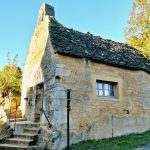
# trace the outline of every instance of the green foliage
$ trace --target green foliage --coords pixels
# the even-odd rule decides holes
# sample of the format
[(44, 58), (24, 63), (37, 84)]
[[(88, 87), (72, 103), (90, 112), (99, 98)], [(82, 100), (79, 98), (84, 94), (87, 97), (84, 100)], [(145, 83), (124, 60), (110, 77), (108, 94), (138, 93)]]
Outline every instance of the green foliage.
[(3, 123), (3, 122), (0, 118), (0, 127), (2, 127)]
[(4, 66), (2, 70), (0, 72), (0, 93), (3, 94), (3, 97), (9, 96), (11, 93), (13, 96), (20, 95), (21, 93), (21, 86), (22, 72), (20, 68), (18, 66), (17, 68), (16, 59), (17, 57), (15, 56), (13, 63), (10, 63), (10, 59), (8, 57), (9, 65)]
[(124, 136), (112, 138), (110, 139), (94, 140), (84, 141), (77, 144), (74, 144), (72, 145), (70, 150), (129, 150), (134, 149), (138, 147), (141, 147), (145, 145), (148, 145), (150, 140), (150, 131), (147, 131), (147, 132), (140, 134), (132, 134)]
[(130, 18), (128, 22), (129, 26), (128, 26), (125, 34), (126, 36), (126, 40), (127, 44), (128, 44), (138, 49), (149, 59), (150, 59), (150, 1), (148, 0), (135, 0), (135, 2), (133, 4), (132, 10), (130, 16)]

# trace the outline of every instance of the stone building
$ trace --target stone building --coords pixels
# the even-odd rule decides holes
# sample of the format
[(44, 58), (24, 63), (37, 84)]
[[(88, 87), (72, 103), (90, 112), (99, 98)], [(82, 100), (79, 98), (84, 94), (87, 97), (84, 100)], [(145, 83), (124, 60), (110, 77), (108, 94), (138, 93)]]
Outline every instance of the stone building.
[[(66, 123), (67, 125), (66, 107), (67, 103), (65, 90), (70, 89), (71, 91), (71, 102), (70, 121), (71, 143), (75, 143), (83, 140), (108, 138), (125, 134), (136, 132), (142, 132), (148, 130), (150, 126), (150, 62), (137, 50), (125, 44), (104, 39), (98, 36), (94, 36), (90, 33), (82, 33), (65, 27), (55, 19), (54, 7), (44, 4), (41, 8), (39, 13), (38, 22), (33, 35), (24, 66), (21, 107), (23, 115), (27, 120), (35, 122), (40, 122), (42, 130), (40, 140), (45, 139), (48, 148), (59, 150), (63, 149), (66, 145)], [(53, 126), (49, 128), (44, 112)], [(48, 140), (47, 136), (50, 136), (49, 141)]]

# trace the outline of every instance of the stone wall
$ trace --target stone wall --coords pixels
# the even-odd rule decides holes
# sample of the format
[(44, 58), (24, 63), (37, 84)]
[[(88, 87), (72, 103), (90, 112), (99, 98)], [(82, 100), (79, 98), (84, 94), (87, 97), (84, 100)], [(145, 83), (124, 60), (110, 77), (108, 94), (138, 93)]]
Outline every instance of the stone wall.
[[(70, 119), (71, 121), (71, 142), (74, 143), (82, 140), (108, 138), (114, 136), (118, 136), (134, 132), (142, 132), (150, 128), (150, 118), (148, 117), (150, 114), (150, 107), (149, 103), (150, 95), (148, 92), (150, 79), (150, 75), (143, 71), (135, 71), (119, 68), (97, 63), (90, 61), (87, 62), (83, 59), (75, 58), (59, 55), (59, 63), (56, 68), (56, 73), (60, 78), (56, 86), (54, 96), (52, 103), (53, 111), (53, 124), (56, 129), (55, 133), (59, 138), (55, 139), (55, 145), (56, 149), (60, 149), (66, 146), (66, 98), (65, 89), (71, 89), (72, 91)], [(100, 79), (102, 75), (111, 79), (117, 78), (121, 80), (121, 91), (122, 95), (120, 99), (115, 101), (110, 99), (105, 100), (103, 99), (98, 99), (94, 100), (93, 97), (94, 92), (93, 89), (93, 75), (99, 76)]]
[[(47, 145), (47, 149), (60, 150), (66, 146), (66, 132), (67, 124), (66, 107), (67, 103), (65, 90), (71, 89), (71, 106), (70, 117), (71, 139), (71, 143), (75, 143), (83, 140), (107, 138), (135, 132), (142, 132), (150, 128), (150, 96), (149, 92), (150, 88), (150, 75), (143, 71), (134, 71), (93, 62), (89, 60), (64, 56), (56, 53), (51, 44), (51, 36), (49, 32), (49, 16), (41, 14), (40, 22), (38, 24), (33, 35), (29, 49), (24, 66), (21, 107), (23, 114), (27, 119), (27, 120), (34, 121), (35, 106), (36, 86), (40, 83), (44, 83), (43, 107), (52, 125), (52, 129), (48, 129), (48, 124), (44, 115), (41, 112), (41, 125), (43, 125), (39, 145)], [(119, 92), (120, 96), (117, 100), (107, 99), (99, 99), (95, 97), (94, 77), (100, 78), (108, 78), (110, 81), (115, 79), (119, 81)], [(32, 94), (31, 91), (31, 86), (32, 88)], [(50, 141), (47, 139), (50, 138)]]
[[(42, 71), (44, 70), (42, 65), (44, 64), (43, 62), (43, 58), (45, 54), (45, 51), (48, 38), (48, 23), (49, 21), (48, 16), (45, 16), (45, 17), (41, 23), (36, 27), (32, 38), (31, 41), (26, 59), (25, 63), (24, 64), (23, 78), (22, 89), (21, 108), (24, 117), (25, 116), (28, 120), (32, 120), (34, 114), (28, 111), (30, 110), (32, 110), (31, 111), (35, 109), (35, 105), (34, 101), (35, 97), (34, 96), (35, 92), (35, 88), (34, 87), (37, 83), (35, 82), (42, 82), (43, 80), (41, 79), (40, 81), (36, 81), (35, 78), (37, 71), (38, 70), (42, 69)], [(29, 94), (28, 94), (30, 87), (33, 87), (33, 92), (31, 95), (30, 93), (31, 101), (30, 103), (25, 99), (29, 98)], [(44, 78), (44, 74), (42, 77)]]
[[(75, 58), (59, 55), (53, 50), (46, 27), (48, 22), (42, 23), (37, 29), (41, 30), (37, 38), (33, 37), (37, 40), (45, 38), (45, 42), (42, 46), (34, 43), (30, 45), (31, 49), (30, 49), (26, 60), (23, 78), (23, 87), (24, 93), (22, 96), (22, 106), (26, 106), (26, 113), (25, 115), (27, 119), (33, 121), (35, 106), (35, 93), (33, 93), (32, 101), (32, 105), (24, 104), (25, 100), (23, 100), (27, 93), (27, 89), (30, 87), (35, 87), (39, 81), (32, 83), (34, 74), (35, 70), (40, 67), (42, 71), (43, 80), (39, 82), (44, 82), (44, 92), (43, 99), (44, 109), (49, 119), (52, 124), (52, 128), (45, 133), (47, 129), (44, 129), (40, 137), (41, 141), (46, 141), (47, 137), (51, 136), (51, 140), (46, 143), (47, 147), (50, 149), (60, 150), (66, 146), (66, 130), (67, 124), (66, 117), (66, 94), (64, 90), (71, 89), (71, 112), (70, 110), (71, 143), (75, 143), (83, 140), (107, 138), (114, 136), (118, 136), (134, 132), (142, 132), (150, 128), (149, 121), (150, 108), (149, 103), (149, 98), (150, 96), (148, 92), (149, 89), (150, 75), (143, 71), (135, 71), (114, 67), (111, 66), (93, 62), (89, 60), (88, 62), (84, 59)], [(119, 79), (121, 82), (121, 98), (117, 100), (108, 100), (94, 99), (93, 76), (103, 77), (111, 79)], [(42, 113), (41, 120), (41, 124), (47, 128), (47, 122), (44, 115)], [(39, 143), (44, 146), (43, 142)]]
[(40, 148), (40, 150), (43, 150), (51, 148), (53, 144), (52, 141), (52, 130), (49, 130), (47, 127), (43, 126), (40, 128), (40, 133), (38, 139), (37, 144)]
[[(43, 106), (44, 111), (45, 110), (46, 114), (53, 126), (52, 130), (48, 128), (48, 123), (43, 113), (41, 113), (41, 125), (43, 126), (39, 137), (39, 141), (38, 144), (44, 148), (47, 144), (48, 149), (52, 147), (52, 143), (54, 143), (56, 137), (54, 137), (58, 132), (58, 131), (53, 121), (54, 111), (58, 109), (60, 110), (60, 108), (55, 107), (56, 99), (57, 101), (57, 95), (55, 99), (55, 89), (61, 89), (61, 87), (58, 87), (57, 84), (56, 74), (58, 66), (57, 67), (58, 61), (58, 55), (54, 53), (52, 46), (50, 42), (50, 38), (48, 29), (49, 23), (49, 16), (43, 16), (44, 18), (43, 19), (38, 25), (35, 29), (30, 45), (26, 59), (24, 66), (23, 77), (22, 91), (21, 108), (24, 117), (29, 121), (34, 121), (34, 117), (36, 106), (35, 108), (36, 91), (36, 87), (39, 83), (43, 83), (44, 85)], [(40, 73), (41, 75), (38, 74)]]

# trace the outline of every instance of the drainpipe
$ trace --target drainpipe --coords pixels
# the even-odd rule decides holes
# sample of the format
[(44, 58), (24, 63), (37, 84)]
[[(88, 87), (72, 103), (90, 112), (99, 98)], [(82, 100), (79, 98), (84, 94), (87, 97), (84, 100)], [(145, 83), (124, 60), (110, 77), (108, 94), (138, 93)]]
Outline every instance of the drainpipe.
[(67, 95), (67, 150), (71, 149), (70, 148), (70, 126), (68, 125), (70, 125), (69, 121), (69, 117), (70, 105), (70, 99), (71, 101), (70, 96), (71, 91), (69, 89), (66, 91)]
[(112, 113), (111, 117), (112, 127), (112, 139), (114, 136), (114, 127), (113, 123), (114, 117)]

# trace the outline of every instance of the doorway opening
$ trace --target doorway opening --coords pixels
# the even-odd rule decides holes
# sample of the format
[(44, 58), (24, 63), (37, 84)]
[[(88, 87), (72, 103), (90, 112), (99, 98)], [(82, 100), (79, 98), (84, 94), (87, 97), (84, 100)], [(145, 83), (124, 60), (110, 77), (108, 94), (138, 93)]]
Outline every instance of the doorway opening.
[(34, 118), (34, 122), (40, 122), (42, 113), (41, 109), (42, 111), (43, 107), (43, 101), (44, 89), (44, 85), (45, 84), (41, 83), (37, 85), (36, 88), (35, 104), (35, 111)]

